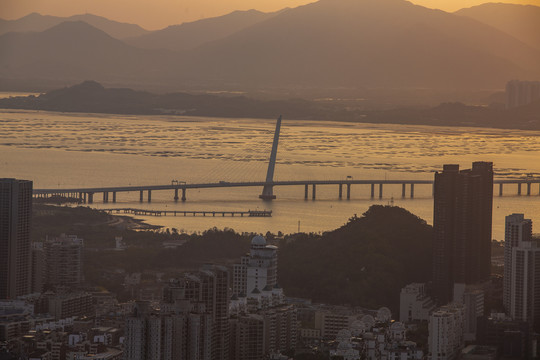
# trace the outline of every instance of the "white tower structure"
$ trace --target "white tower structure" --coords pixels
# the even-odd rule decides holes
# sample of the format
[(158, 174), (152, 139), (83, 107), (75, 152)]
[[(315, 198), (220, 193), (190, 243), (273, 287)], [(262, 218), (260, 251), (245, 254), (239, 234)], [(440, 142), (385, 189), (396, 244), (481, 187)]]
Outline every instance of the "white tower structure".
[(277, 247), (272, 245), (267, 245), (266, 240), (264, 237), (258, 235), (252, 238), (250, 253), (242, 257), (240, 264), (235, 264), (233, 272), (233, 294), (241, 296), (251, 294), (254, 290), (261, 291), (265, 289), (273, 289), (277, 284)]

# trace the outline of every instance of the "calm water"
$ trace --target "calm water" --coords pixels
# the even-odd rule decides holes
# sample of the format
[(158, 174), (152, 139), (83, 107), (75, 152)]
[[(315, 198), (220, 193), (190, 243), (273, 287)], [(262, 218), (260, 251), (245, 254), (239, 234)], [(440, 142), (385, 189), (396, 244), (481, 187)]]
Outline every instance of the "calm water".
[[(170, 183), (172, 179), (189, 182), (244, 181), (264, 181), (275, 121), (255, 119), (224, 119), (171, 116), (167, 117), (73, 114), (0, 110), (0, 176), (33, 179), (35, 188), (83, 187)], [(530, 173), (540, 175), (540, 132), (485, 129), (337, 123), (287, 120), (283, 122), (274, 180), (343, 179), (350, 175), (355, 179), (432, 179), (434, 171), (441, 169), (443, 163), (459, 163), (463, 168), (470, 167), (472, 161), (494, 161), (497, 178), (518, 178)], [(173, 203), (173, 191), (152, 193), (152, 203), (138, 203), (138, 193), (119, 194), (117, 203), (102, 204), (97, 196), (94, 207), (142, 207), (156, 209), (199, 210), (232, 210), (269, 209), (273, 211), (273, 218), (245, 218), (177, 217), (145, 218), (148, 222), (189, 231), (199, 231), (215, 226), (219, 228), (229, 227), (239, 231), (278, 232), (315, 231), (331, 230), (345, 223), (350, 216), (363, 213), (372, 203), (400, 205), (431, 223), (432, 215), (431, 186), (415, 187), (415, 199), (401, 199), (401, 186), (385, 186), (383, 200), (369, 200), (369, 186), (352, 186), (352, 200), (337, 200), (338, 190), (335, 186), (318, 186), (316, 201), (304, 200), (304, 187), (278, 187), (273, 190), (279, 199), (269, 203), (258, 199), (261, 189), (221, 189), (188, 191), (186, 202)], [(532, 196), (517, 196), (515, 187), (505, 186), (505, 197), (494, 199), (494, 238), (503, 239), (504, 216), (513, 212), (520, 212), (540, 223), (540, 197), (535, 184)]]

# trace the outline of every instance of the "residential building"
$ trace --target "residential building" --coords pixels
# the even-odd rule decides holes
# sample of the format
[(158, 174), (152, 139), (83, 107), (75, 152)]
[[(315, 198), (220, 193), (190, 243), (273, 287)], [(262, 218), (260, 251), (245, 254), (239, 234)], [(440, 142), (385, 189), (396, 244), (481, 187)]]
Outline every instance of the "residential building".
[(202, 360), (212, 360), (212, 317), (206, 311), (203, 303), (195, 305), (188, 301), (178, 301), (171, 311), (152, 309), (149, 302), (138, 302), (132, 315), (126, 319), (124, 347), (124, 360), (174, 360), (179, 359)]
[(512, 80), (507, 83), (506, 88), (506, 92), (507, 100), (506, 105), (507, 109), (526, 105), (536, 101), (540, 100), (540, 81), (526, 81)]
[(425, 283), (412, 283), (401, 289), (400, 296), (400, 314), (399, 321), (402, 322), (425, 321), (429, 321), (429, 315), (436, 306), (434, 302), (428, 294)]
[(31, 255), (30, 226), (32, 211), (32, 181), (4, 178), (0, 180), (0, 299), (13, 299), (19, 296), (28, 294), (31, 290)]
[(511, 301), (512, 295), (511, 291), (512, 287), (512, 269), (514, 268), (512, 265), (512, 257), (513, 249), (518, 247), (525, 242), (530, 242), (532, 239), (532, 221), (529, 219), (525, 219), (524, 214), (512, 214), (505, 217), (505, 225), (504, 261), (503, 295), (503, 304), (507, 313), (511, 313)]
[(82, 262), (83, 264), (83, 249), (84, 241), (75, 235), (67, 235), (63, 234), (58, 237), (48, 238), (44, 241), (45, 261), (45, 282), (47, 286), (55, 286), (59, 285), (71, 287), (77, 287), (82, 283), (83, 277)]
[(454, 283), (475, 284), (489, 279), (491, 268), (491, 240), (493, 189), (493, 166), (491, 162), (474, 162), (471, 169), (459, 170), (459, 165), (444, 165), (443, 171), (435, 173), (434, 192), (434, 214), (433, 218), (434, 228), (433, 255), (433, 295), (438, 304), (448, 304), (452, 299)]
[(242, 257), (240, 264), (235, 264), (233, 268), (233, 283), (232, 285), (233, 293), (239, 296), (251, 294), (255, 289), (262, 290), (269, 285), (272, 289), (277, 283), (277, 247), (273, 245), (267, 245), (266, 240), (264, 237), (258, 235), (252, 238), (250, 253)]
[(431, 314), (428, 327), (429, 333), (428, 341), (430, 356), (430, 360), (448, 360), (457, 359), (464, 345), (464, 341), (463, 337), (464, 331), (464, 307), (460, 304), (454, 303), (440, 307)]

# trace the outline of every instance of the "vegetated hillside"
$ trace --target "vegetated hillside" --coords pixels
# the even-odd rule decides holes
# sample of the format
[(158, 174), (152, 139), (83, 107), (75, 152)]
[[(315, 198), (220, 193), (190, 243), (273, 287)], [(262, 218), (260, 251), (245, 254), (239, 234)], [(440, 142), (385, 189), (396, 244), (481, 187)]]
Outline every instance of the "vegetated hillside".
[(513, 78), (528, 78), (539, 73), (540, 52), (501, 31), (466, 17), (418, 6), (404, 0), (321, 0), (314, 3), (288, 10), (219, 41), (205, 45), (186, 55), (186, 68), (192, 76), (216, 81), (257, 85), (275, 85), (333, 87), (392, 87), (463, 88), (496, 88)]
[(405, 285), (412, 282), (424, 282), (431, 279), (432, 265), (432, 228), (423, 220), (404, 209), (397, 207), (374, 205), (359, 218), (353, 217), (345, 226), (321, 236), (311, 235), (297, 236), (294, 240), (284, 241), (279, 248), (278, 278), (287, 295), (310, 298), (314, 301), (335, 304), (348, 304), (375, 308), (388, 305), (395, 313), (399, 304), (399, 291)]
[(138, 73), (141, 80), (155, 68), (166, 68), (171, 65), (166, 62), (171, 59), (159, 52), (153, 52), (132, 47), (119, 40), (113, 38), (104, 32), (84, 22), (65, 22), (39, 33), (10, 33), (0, 36), (0, 48), (4, 51), (0, 52), (0, 77), (13, 78), (47, 78), (70, 79), (105, 79), (109, 80), (133, 78)]
[(111, 20), (103, 17), (90, 14), (85, 14), (75, 15), (68, 17), (61, 17), (46, 15), (41, 15), (37, 13), (32, 13), (19, 19), (13, 20), (8, 20), (0, 19), (0, 35), (9, 32), (39, 32), (43, 31), (67, 21), (83, 21), (105, 32), (111, 36), (118, 39), (122, 39), (130, 37), (140, 36), (149, 32), (135, 24), (124, 23)]
[(540, 7), (532, 5), (525, 5), (502, 3), (488, 3), (476, 6), (459, 10), (456, 14), (474, 19), (478, 21), (496, 28), (511, 35), (532, 47), (540, 48)]
[(167, 49), (177, 51), (191, 49), (208, 42), (224, 38), (240, 30), (262, 21), (274, 15), (274, 13), (265, 13), (254, 10), (236, 11), (229, 14), (217, 17), (204, 19), (178, 25), (172, 25), (164, 29), (134, 37), (124, 40), (129, 44), (138, 47), (148, 49)]

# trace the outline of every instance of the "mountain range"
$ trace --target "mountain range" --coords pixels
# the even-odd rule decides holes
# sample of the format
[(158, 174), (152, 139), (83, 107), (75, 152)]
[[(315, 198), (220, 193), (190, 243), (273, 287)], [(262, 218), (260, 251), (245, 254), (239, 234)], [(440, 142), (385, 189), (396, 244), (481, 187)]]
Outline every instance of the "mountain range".
[[(22, 24), (32, 22), (43, 24), (51, 19), (34, 14), (17, 21), (0, 21), (0, 29), (17, 30), (0, 36), (0, 79), (55, 79), (71, 84), (88, 79), (117, 84), (135, 84), (139, 87), (154, 86), (226, 90), (288, 88), (301, 93), (303, 89), (319, 88), (336, 89), (387, 88), (453, 90), (468, 89), (501, 89), (509, 79), (540, 79), (540, 47), (537, 40), (539, 32), (518, 27), (521, 16), (533, 27), (540, 23), (540, 7), (502, 4), (488, 4), (452, 13), (430, 9), (401, 0), (321, 0), (314, 3), (270, 14), (255, 11), (235, 12), (224, 16), (180, 25), (149, 33), (142, 28), (113, 32), (109, 25), (129, 25), (106, 21), (99, 24), (89, 14), (85, 17), (94, 20), (62, 22), (46, 30)], [(513, 8), (513, 21), (506, 19), (501, 14)], [(41, 21), (29, 21), (33, 17)]]

